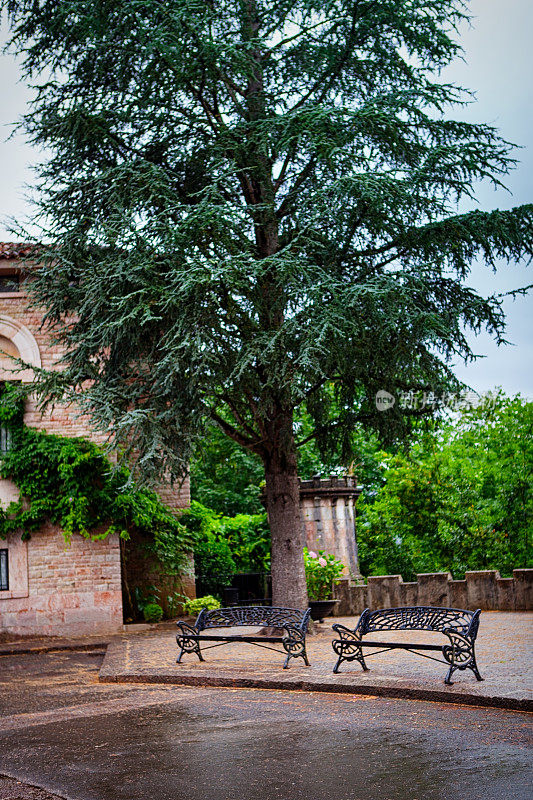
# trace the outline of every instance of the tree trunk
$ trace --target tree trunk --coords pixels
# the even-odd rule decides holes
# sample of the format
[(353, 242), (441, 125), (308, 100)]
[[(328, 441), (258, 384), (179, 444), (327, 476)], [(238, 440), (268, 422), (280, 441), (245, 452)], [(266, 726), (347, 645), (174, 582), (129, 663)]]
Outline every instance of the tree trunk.
[(265, 460), (266, 502), (271, 538), (272, 605), (306, 609), (308, 604), (303, 557), (304, 538), (300, 513), (299, 486), (291, 414), (275, 421), (274, 441), (278, 444), (271, 451), (269, 457)]

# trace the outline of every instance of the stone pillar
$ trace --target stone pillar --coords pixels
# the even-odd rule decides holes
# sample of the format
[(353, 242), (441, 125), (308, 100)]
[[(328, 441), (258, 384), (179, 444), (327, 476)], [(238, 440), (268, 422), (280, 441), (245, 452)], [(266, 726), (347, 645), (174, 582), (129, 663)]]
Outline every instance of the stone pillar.
[(300, 480), (300, 507), (306, 545), (312, 551), (322, 550), (335, 555), (346, 565), (348, 575), (357, 580), (362, 580), (359, 568), (355, 523), (355, 503), (362, 489), (357, 486), (356, 478), (352, 476), (332, 476), (322, 479), (317, 475), (309, 480)]

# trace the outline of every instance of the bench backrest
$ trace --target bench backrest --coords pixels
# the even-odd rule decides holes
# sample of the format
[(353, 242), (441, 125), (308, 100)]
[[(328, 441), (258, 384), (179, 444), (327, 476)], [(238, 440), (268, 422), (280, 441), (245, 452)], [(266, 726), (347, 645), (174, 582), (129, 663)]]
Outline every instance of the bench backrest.
[(195, 625), (198, 630), (223, 627), (246, 626), (283, 627), (288, 624), (292, 625), (306, 632), (310, 614), (310, 609), (303, 611), (298, 609), (263, 606), (244, 606), (209, 610), (203, 609), (197, 619)]
[[(361, 634), (377, 631), (400, 630), (423, 630), (441, 632), (446, 629), (452, 629), (464, 635), (469, 631), (473, 618), (478, 619), (480, 612), (453, 608), (433, 607), (418, 607), (405, 607), (373, 610), (366, 609), (362, 614), (357, 627)], [(474, 636), (477, 631), (477, 625), (475, 631), (470, 631)]]

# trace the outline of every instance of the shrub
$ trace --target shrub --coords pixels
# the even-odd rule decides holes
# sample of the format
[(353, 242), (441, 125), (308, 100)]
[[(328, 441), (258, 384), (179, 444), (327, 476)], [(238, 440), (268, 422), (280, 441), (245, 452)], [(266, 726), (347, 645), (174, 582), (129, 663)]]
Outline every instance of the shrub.
[(183, 604), (183, 613), (187, 615), (197, 615), (202, 609), (213, 610), (220, 608), (221, 604), (216, 598), (211, 595), (208, 595), (198, 598), (186, 600)]
[(197, 579), (197, 589), (201, 593), (221, 595), (224, 587), (229, 586), (236, 571), (268, 572), (270, 562), (270, 538), (265, 514), (250, 515), (240, 514), (233, 517), (225, 517), (193, 500), (190, 508), (185, 510), (180, 517), (180, 521), (193, 537), (195, 542), (194, 547), (195, 571)]
[(157, 603), (150, 603), (145, 606), (143, 610), (143, 614), (144, 618), (147, 623), (158, 622), (163, 618), (163, 610), (161, 606)]
[(317, 554), (304, 547), (304, 558), (307, 589), (309, 600), (324, 600), (332, 598), (332, 592), (333, 584), (338, 582), (345, 568), (341, 561), (332, 554), (326, 554), (322, 549)]

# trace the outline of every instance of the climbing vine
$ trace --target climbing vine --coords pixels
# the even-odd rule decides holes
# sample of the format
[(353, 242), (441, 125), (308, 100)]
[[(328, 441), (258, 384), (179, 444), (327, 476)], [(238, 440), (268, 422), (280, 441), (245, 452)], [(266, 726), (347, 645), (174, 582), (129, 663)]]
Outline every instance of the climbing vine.
[(0, 538), (5, 538), (9, 532), (22, 531), (23, 540), (48, 521), (61, 527), (66, 541), (75, 533), (96, 540), (117, 533), (126, 540), (133, 529), (153, 537), (155, 553), (164, 560), (169, 571), (179, 572), (187, 565), (187, 554), (192, 549), (191, 534), (153, 490), (132, 488), (128, 484), (128, 470), (114, 468), (100, 447), (86, 439), (65, 437), (34, 430), (22, 424), (23, 400), (17, 388), (6, 385), (0, 399), (0, 425), (9, 432), (10, 449), (0, 454), (0, 477), (12, 479), (20, 491), (19, 500), (0, 510)]

